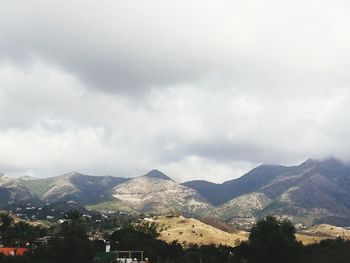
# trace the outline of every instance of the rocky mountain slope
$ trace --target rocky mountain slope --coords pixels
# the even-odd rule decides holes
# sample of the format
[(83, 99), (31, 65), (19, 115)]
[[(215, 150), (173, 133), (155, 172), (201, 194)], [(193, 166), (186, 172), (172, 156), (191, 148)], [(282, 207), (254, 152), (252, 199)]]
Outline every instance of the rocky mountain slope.
[(59, 176), (47, 178), (31, 178), (21, 177), (18, 181), (20, 182), (33, 192), (37, 197), (44, 201), (50, 202), (65, 201), (72, 200), (83, 204), (96, 203), (110, 197), (111, 191), (118, 184), (126, 182), (128, 179), (119, 177), (105, 176), (96, 176), (86, 175), (74, 172)]
[(107, 176), (92, 176), (75, 173), (71, 173), (60, 176), (42, 179), (24, 177), (15, 179), (4, 176), (0, 176), (0, 204), (12, 200), (26, 200), (35, 198), (47, 202), (51, 202), (73, 200), (97, 210), (111, 210), (165, 214), (170, 213), (178, 213), (194, 216), (216, 216), (226, 221), (246, 225), (250, 224), (260, 217), (271, 214), (292, 219), (296, 223), (307, 225), (322, 223), (328, 223), (343, 226), (350, 226), (350, 166), (342, 163), (335, 159), (320, 161), (310, 159), (297, 166), (261, 165), (237, 179), (218, 184), (202, 181), (194, 181), (178, 184), (160, 171), (154, 170), (145, 175), (130, 179)]
[[(300, 222), (307, 225), (326, 222), (338, 225), (350, 225), (350, 167), (335, 159), (330, 159), (323, 161), (318, 161), (310, 159), (298, 166), (287, 167), (281, 166), (270, 166), (266, 165), (260, 166), (238, 179), (227, 182), (220, 185), (216, 184), (211, 188), (209, 184), (196, 181), (190, 182), (184, 184), (197, 190), (210, 201), (219, 205), (214, 211), (223, 219), (234, 222), (253, 221), (258, 217), (270, 214), (289, 217), (296, 222)], [(221, 192), (218, 199), (211, 199), (214, 191)], [(219, 198), (232, 196), (231, 200), (227, 201), (227, 198)], [(204, 192), (203, 188), (204, 184), (206, 188)]]
[(112, 196), (137, 211), (157, 213), (170, 213), (172, 212), (186, 214), (200, 214), (208, 210), (210, 206), (206, 200), (198, 194), (196, 190), (180, 185), (159, 171), (153, 170), (147, 174), (130, 180), (113, 188)]
[(12, 179), (12, 178), (3, 174), (0, 174), (0, 207), (6, 204), (10, 201), (22, 201), (35, 199), (35, 195), (23, 184), (20, 181)]
[(249, 193), (258, 191), (262, 187), (270, 182), (274, 179), (279, 175), (292, 168), (276, 165), (261, 165), (249, 172), (243, 176), (237, 179), (227, 181), (221, 184), (217, 184), (201, 180), (191, 181), (183, 183), (184, 185), (197, 190), (200, 194), (206, 198), (214, 205), (219, 205), (224, 203), (238, 196)]

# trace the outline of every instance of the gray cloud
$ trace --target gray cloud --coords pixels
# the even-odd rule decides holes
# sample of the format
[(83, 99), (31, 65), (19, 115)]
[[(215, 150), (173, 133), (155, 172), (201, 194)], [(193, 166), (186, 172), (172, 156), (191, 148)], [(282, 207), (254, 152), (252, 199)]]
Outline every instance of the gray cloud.
[[(288, 2), (271, 1), (263, 4), (258, 1), (243, 2), (217, 1), (209, 1), (189, 3), (185, 1), (153, 1), (145, 3), (114, 1), (106, 1), (102, 4), (95, 1), (72, 1), (68, 4), (53, 1), (7, 2), (1, 12), (1, 35), (0, 53), (4, 57), (20, 60), (38, 56), (76, 75), (88, 86), (112, 92), (127, 94), (156, 87), (193, 82), (198, 81), (212, 74), (229, 82), (238, 83), (246, 88), (253, 82), (260, 83), (260, 89), (279, 88), (292, 81), (302, 85), (306, 82), (314, 83), (318, 78), (327, 77), (334, 81), (341, 76), (335, 76), (339, 69), (339, 62), (346, 65), (349, 54), (347, 47), (349, 40), (343, 33), (342, 28), (347, 21), (343, 9), (345, 4), (339, 1), (307, 2), (300, 1)], [(293, 82), (290, 88), (296, 88)]]
[(160, 168), (179, 181), (204, 178), (208, 180), (221, 181), (233, 178), (263, 162), (271, 163), (294, 164), (310, 157), (321, 158), (331, 155), (348, 160), (350, 121), (347, 113), (350, 100), (348, 68), (350, 59), (348, 24), (349, 4), (342, 1), (235, 1), (167, 1), (153, 0), (145, 2), (125, 1), (35, 1), (1, 1), (0, 22), (0, 170), (13, 174), (28, 173), (43, 176), (77, 170), (91, 174), (108, 174), (132, 176), (142, 174), (149, 169)]

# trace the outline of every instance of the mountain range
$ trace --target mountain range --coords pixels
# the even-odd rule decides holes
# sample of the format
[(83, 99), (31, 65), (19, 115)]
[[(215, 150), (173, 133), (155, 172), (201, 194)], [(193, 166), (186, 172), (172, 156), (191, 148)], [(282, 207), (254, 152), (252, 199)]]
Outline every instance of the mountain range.
[(307, 225), (322, 223), (328, 223), (343, 226), (350, 226), (350, 166), (335, 159), (329, 159), (321, 161), (310, 159), (297, 166), (261, 165), (239, 178), (217, 184), (200, 180), (186, 182), (182, 184), (177, 183), (160, 171), (153, 170), (146, 174), (135, 178), (128, 178), (108, 176), (95, 176), (76, 173), (70, 173), (59, 176), (46, 178), (35, 178), (26, 176), (15, 178), (4, 175), (0, 175), (0, 206), (10, 201), (18, 202), (32, 200), (40, 202), (54, 202), (74, 200), (90, 209), (108, 211), (112, 210), (160, 214), (175, 213), (200, 217), (211, 216), (216, 216), (225, 221), (240, 224), (248, 224), (265, 215), (271, 214), (292, 219), (296, 223)]

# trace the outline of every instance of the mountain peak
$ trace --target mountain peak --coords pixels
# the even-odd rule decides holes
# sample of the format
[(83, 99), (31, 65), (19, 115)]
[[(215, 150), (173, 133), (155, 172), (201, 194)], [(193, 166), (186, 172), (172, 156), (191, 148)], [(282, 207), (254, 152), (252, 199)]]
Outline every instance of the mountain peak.
[(160, 171), (155, 169), (148, 172), (148, 173), (143, 176), (147, 177), (161, 179), (165, 180), (169, 180), (173, 181), (173, 180), (163, 173)]
[(302, 167), (310, 167), (315, 165), (319, 162), (317, 160), (310, 158), (304, 161), (304, 162), (299, 165)]
[(331, 157), (321, 160), (312, 159), (310, 158), (303, 162), (300, 166), (308, 167), (309, 166), (327, 167), (342, 167), (345, 165), (341, 161), (333, 157)]
[(17, 179), (24, 181), (27, 181), (39, 179), (36, 177), (28, 175), (23, 175), (25, 176), (21, 176)]
[(73, 172), (69, 172), (62, 175), (62, 177), (66, 177), (69, 178), (81, 175), (84, 175), (80, 173), (75, 171), (71, 171)]

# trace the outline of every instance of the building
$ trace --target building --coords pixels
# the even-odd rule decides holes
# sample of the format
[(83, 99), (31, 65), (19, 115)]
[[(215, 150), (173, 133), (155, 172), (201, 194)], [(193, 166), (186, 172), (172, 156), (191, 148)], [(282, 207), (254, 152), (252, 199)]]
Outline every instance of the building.
[(0, 253), (5, 255), (8, 256), (23, 256), (28, 250), (27, 248), (23, 248), (7, 247), (0, 247)]

